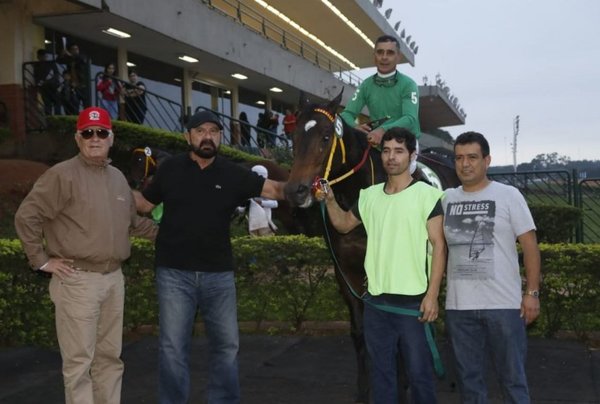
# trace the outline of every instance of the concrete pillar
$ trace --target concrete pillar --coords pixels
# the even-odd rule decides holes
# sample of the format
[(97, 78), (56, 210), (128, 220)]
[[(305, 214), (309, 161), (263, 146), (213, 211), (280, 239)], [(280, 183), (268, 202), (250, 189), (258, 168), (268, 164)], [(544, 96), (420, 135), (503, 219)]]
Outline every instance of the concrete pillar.
[(211, 103), (211, 109), (215, 111), (219, 111), (219, 104), (218, 106), (219, 98), (219, 89), (216, 87), (212, 86), (210, 87)]
[(272, 110), (272, 98), (270, 94), (270, 93), (267, 92), (265, 96), (265, 109)]
[(194, 112), (193, 108), (192, 93), (192, 88), (193, 82), (192, 75), (193, 73), (187, 69), (183, 69), (182, 86), (182, 103), (184, 111), (187, 115), (189, 109), (190, 114)]
[(231, 93), (231, 115), (232, 117), (237, 119), (239, 115), (239, 89), (236, 85), (235, 87), (230, 89)]
[[(127, 64), (128, 58), (128, 54), (127, 49), (122, 45), (117, 46), (117, 60), (116, 73), (117, 77), (124, 81), (128, 82), (128, 68)], [(125, 105), (124, 90), (119, 97), (119, 120), (126, 120), (125, 113)]]
[(24, 2), (9, 2), (1, 5), (0, 22), (2, 29), (2, 35), (0, 35), (0, 54), (3, 62), (0, 71), (0, 100), (6, 104), (8, 125), (19, 150), (25, 139), (25, 102), (22, 71), (23, 63), (36, 60), (36, 51), (44, 47), (44, 28), (33, 23), (31, 11)]
[(128, 68), (127, 64), (128, 58), (128, 54), (127, 49), (122, 45), (117, 46), (117, 69), (116, 76), (123, 80), (126, 81), (128, 80)]

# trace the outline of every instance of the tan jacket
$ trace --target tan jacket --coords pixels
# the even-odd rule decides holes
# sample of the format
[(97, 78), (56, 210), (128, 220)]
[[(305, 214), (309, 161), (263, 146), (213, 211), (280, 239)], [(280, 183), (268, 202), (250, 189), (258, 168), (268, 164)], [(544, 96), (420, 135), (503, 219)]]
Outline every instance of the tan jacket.
[(71, 159), (58, 164), (47, 170), (38, 180), (31, 191), (22, 202), (15, 216), (15, 228), (32, 268), (38, 268), (47, 262), (51, 256), (75, 260), (74, 267), (89, 271), (107, 273), (118, 269), (123, 261), (130, 256), (129, 234), (152, 239), (156, 237), (157, 227), (151, 220), (137, 215), (133, 196), (125, 178), (121, 172), (107, 162), (100, 164), (85, 159), (81, 154)]

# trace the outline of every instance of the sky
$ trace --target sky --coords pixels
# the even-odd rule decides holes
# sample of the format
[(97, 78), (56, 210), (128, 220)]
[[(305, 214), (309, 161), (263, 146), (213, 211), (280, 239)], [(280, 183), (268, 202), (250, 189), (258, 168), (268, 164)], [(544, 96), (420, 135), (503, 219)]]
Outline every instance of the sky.
[[(383, 0), (382, 13), (391, 8), (390, 25), (401, 21), (399, 32), (405, 29), (419, 47), (414, 67), (404, 64), (398, 66), (399, 71), (412, 77), (419, 85), (423, 85), (423, 77), (427, 76), (430, 84), (435, 83), (435, 76), (439, 73), (459, 102), (467, 115), (465, 125), (442, 128), (455, 137), (463, 132), (473, 130), (484, 134), (490, 143), (493, 166), (513, 164), (513, 123), (516, 116), (520, 117), (519, 133), (517, 137), (517, 163), (528, 162), (538, 154), (556, 152), (576, 160), (600, 160), (600, 0)], [(359, 75), (372, 74), (375, 69), (365, 69)]]

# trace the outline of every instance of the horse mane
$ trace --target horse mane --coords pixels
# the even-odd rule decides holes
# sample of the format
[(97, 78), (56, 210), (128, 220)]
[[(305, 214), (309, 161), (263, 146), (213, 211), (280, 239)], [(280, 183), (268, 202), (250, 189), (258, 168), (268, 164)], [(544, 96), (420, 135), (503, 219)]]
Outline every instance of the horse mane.
[(444, 148), (440, 147), (431, 147), (421, 151), (420, 154), (423, 158), (429, 161), (454, 169), (454, 154), (450, 151)]
[(454, 154), (450, 151), (446, 149), (437, 147), (429, 148), (422, 150), (418, 157), (419, 161), (426, 165), (436, 173), (442, 182), (443, 189), (455, 187), (460, 185), (460, 181), (456, 173), (454, 165)]

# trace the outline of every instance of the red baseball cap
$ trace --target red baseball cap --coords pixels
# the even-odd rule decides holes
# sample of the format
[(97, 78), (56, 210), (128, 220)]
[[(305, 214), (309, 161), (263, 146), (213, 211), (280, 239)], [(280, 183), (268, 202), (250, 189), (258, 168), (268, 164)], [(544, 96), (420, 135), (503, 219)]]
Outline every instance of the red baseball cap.
[(109, 113), (105, 109), (98, 107), (89, 107), (80, 112), (77, 122), (77, 130), (81, 131), (91, 126), (98, 126), (110, 130), (112, 129), (111, 119)]

